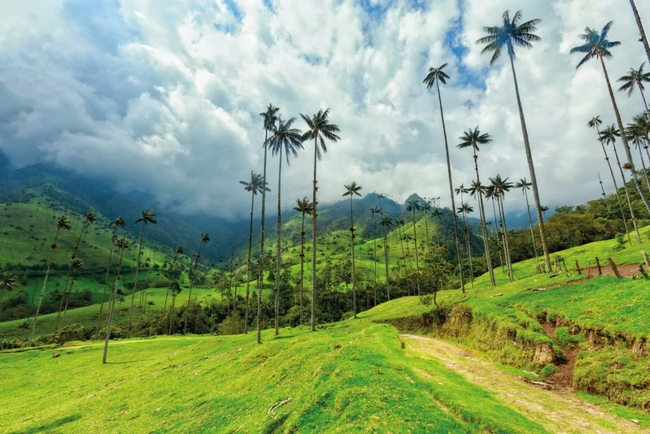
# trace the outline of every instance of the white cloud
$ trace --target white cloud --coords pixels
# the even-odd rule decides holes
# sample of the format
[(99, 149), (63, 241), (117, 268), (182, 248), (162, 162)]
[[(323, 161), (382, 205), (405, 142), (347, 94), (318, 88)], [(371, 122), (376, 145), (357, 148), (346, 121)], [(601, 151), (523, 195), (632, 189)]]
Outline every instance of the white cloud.
[[(32, 1), (0, 3), (0, 147), (18, 166), (46, 160), (88, 174), (112, 179), (119, 188), (148, 190), (166, 204), (185, 209), (229, 216), (246, 214), (248, 197), (237, 182), (262, 169), (264, 133), (259, 115), (270, 102), (281, 108), (283, 118), (298, 117), (295, 126), (305, 127), (298, 113), (310, 114), (330, 106), (331, 121), (341, 126), (341, 142), (331, 144), (319, 167), (320, 202), (339, 200), (345, 183), (355, 180), (367, 191), (383, 192), (402, 199), (414, 191), (425, 197), (441, 197), (443, 206), (449, 204), (444, 149), (436, 95), (421, 83), (429, 67), (447, 63), (451, 80), (442, 90), (455, 184), (469, 184), (474, 175), (472, 153), (455, 149), (461, 133), (476, 126), (493, 136), (493, 143), (481, 149), (479, 161), (484, 179), (499, 173), (514, 180), (528, 176), (509, 62), (505, 56), (489, 67), (489, 57), (473, 42), (482, 36), (482, 27), (499, 24), (503, 10), (523, 10), (523, 20), (541, 18), (538, 33), (543, 39), (530, 50), (517, 50), (516, 66), (543, 203), (551, 206), (582, 202), (599, 196), (598, 170), (609, 192), (613, 191), (599, 148), (585, 122), (597, 114), (608, 124), (614, 120), (599, 64), (592, 62), (575, 71), (579, 58), (568, 53), (586, 26), (600, 29), (608, 20), (615, 20), (609, 38), (623, 42), (607, 65), (613, 80), (645, 60), (630, 7), (613, 0), (554, 0), (545, 2), (468, 0), (462, 3), (462, 17), (457, 0), (431, 1), (425, 10), (414, 8), (411, 1), (373, 1), (371, 14), (355, 1), (300, 2), (275, 0), (271, 11), (260, 0), (242, 0), (236, 2), (193, 0), (163, 3), (151, 0), (96, 1), (91, 4), (76, 0)], [(283, 169), (283, 200), (285, 207), (310, 192), (313, 149), (310, 143)], [(640, 98), (617, 94), (625, 121), (641, 109)], [(277, 184), (277, 159), (269, 157), (268, 180), (274, 191)], [(521, 195), (512, 193), (508, 206), (523, 209)], [(650, 21), (650, 4), (637, 3), (643, 17)]]

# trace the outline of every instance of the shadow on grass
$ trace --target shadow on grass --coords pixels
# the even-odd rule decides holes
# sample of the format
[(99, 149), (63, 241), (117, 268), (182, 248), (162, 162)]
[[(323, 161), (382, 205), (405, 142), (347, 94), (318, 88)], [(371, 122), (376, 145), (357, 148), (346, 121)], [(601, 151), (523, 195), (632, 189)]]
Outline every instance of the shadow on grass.
[(66, 424), (74, 422), (78, 420), (82, 417), (79, 413), (74, 415), (68, 416), (47, 424), (38, 426), (38, 427), (29, 428), (26, 430), (15, 431), (11, 434), (24, 433), (33, 433), (50, 432), (56, 429), (61, 427)]

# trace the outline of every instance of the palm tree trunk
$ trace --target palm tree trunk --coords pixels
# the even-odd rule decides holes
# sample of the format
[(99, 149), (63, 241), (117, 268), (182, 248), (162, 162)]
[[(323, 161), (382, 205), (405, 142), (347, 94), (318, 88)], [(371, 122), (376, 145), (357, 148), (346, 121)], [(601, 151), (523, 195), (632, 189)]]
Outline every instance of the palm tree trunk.
[(306, 213), (302, 212), (301, 233), (301, 251), (300, 256), (301, 260), (300, 273), (300, 325), (304, 324), (303, 319), (304, 297), (304, 253), (305, 231), (305, 214)]
[(281, 253), (282, 233), (281, 199), (281, 180), (282, 158), (282, 147), (280, 147), (279, 156), (278, 188), (277, 219), (277, 273), (275, 283), (275, 295), (274, 299), (275, 309), (275, 335), (279, 336), (279, 299), (281, 276), (281, 263), (282, 257)]
[[(250, 217), (249, 228), (248, 249), (247, 262), (247, 271), (246, 294), (246, 306), (245, 310), (244, 331), (246, 334), (248, 331), (249, 308), (250, 300), (249, 302), (250, 292), (250, 282), (251, 278), (250, 274), (251, 270), (252, 243), (253, 220), (254, 206), (255, 191), (253, 188), (252, 193)], [(265, 188), (265, 184), (263, 184), (263, 188)]]
[[(470, 271), (470, 281), (473, 288), (473, 267), (471, 249), (468, 230), (466, 222), (466, 215), (463, 210), (463, 221), (464, 233), (466, 248), (467, 255), (469, 263)], [(462, 204), (462, 197), (461, 202)]]
[(644, 95), (643, 88), (642, 88), (640, 83), (637, 83), (639, 90), (639, 92), (642, 98), (644, 105), (646, 113), (647, 113), (650, 111), (645, 97)]
[(312, 274), (311, 278), (312, 282), (311, 317), (311, 331), (315, 331), (315, 313), (316, 291), (316, 271), (317, 249), (317, 202), (316, 198), (317, 194), (317, 162), (318, 146), (317, 137), (313, 140), (315, 145), (314, 152), (313, 183), (313, 195), (312, 202), (313, 206), (312, 221)]
[(388, 249), (388, 245), (386, 232), (385, 228), (382, 228), (383, 234), (384, 251), (385, 267), (386, 282), (387, 294), (387, 300), (390, 301), (390, 281), (389, 270)]
[[(623, 143), (629, 167), (637, 190), (648, 212), (650, 212), (650, 203), (644, 193), (636, 172), (631, 152), (625, 133), (625, 129), (622, 122), (611, 85), (606, 67), (603, 58), (598, 56), (602, 66), (611, 100), (614, 110), (616, 119), (621, 135), (621, 139)], [(632, 216), (633, 221), (639, 242), (640, 242), (640, 238), (634, 216)]]
[[(47, 267), (42, 288), (40, 294), (39, 299), (33, 321), (32, 326), (30, 341), (33, 341), (37, 320), (39, 315), (42, 302), (47, 284), (54, 252), (56, 247), (52, 247), (48, 260)], [(52, 246), (56, 246), (58, 235), (60, 230), (61, 229), (57, 228)]]
[(356, 318), (357, 311), (356, 298), (356, 279), (355, 262), (355, 258), (354, 237), (355, 239), (354, 230), (353, 211), (352, 192), (350, 198), (350, 217), (351, 225), (350, 229), (351, 235), (351, 256), (352, 274), (351, 278), (352, 282), (353, 304), (353, 308), (354, 318)]
[(67, 272), (66, 277), (63, 293), (57, 315), (54, 328), (54, 333), (56, 333), (58, 329), (60, 317), (63, 310), (64, 302), (65, 300), (65, 306), (67, 306), (67, 302), (70, 294), (68, 290), (68, 285), (70, 277), (73, 271), (72, 260), (76, 258), (76, 255), (86, 226), (85, 222), (82, 227), (73, 250)]
[(512, 282), (514, 281), (514, 275), (511, 262), (510, 256), (508, 239), (507, 234), (507, 227), (503, 202), (503, 198), (504, 197), (500, 196), (496, 199), (498, 200), (501, 217), (502, 223), (502, 228), (504, 244), (504, 252), (508, 273), (509, 281)]
[(377, 225), (375, 221), (374, 223), (374, 215), (373, 218), (374, 227), (373, 240), (373, 253), (374, 275), (374, 283), (373, 287), (374, 295), (374, 306), (378, 305), (377, 304), (377, 266), (376, 249)]
[(441, 119), (443, 131), (447, 168), (452, 212), (455, 242), (461, 287), (462, 292), (465, 293), (465, 287), (464, 280), (461, 257), (461, 253), (459, 238), (458, 227), (454, 195), (454, 191), (451, 166), (449, 152), (448, 142), (444, 117), (443, 107), (441, 97), (438, 81), (436, 79), (436, 86), (438, 95)]
[(490, 277), (490, 281), (492, 286), (496, 286), (492, 262), (489, 248), (487, 228), (486, 229), (486, 224), (484, 207), (479, 174), (478, 163), (477, 164), (478, 157), (476, 153), (476, 149), (474, 147), (474, 158), (477, 183), (477, 191), (482, 233), (486, 259), (486, 263)]
[(640, 157), (644, 176), (646, 183), (647, 188), (648, 186), (648, 191), (650, 191), (650, 181), (649, 181), (645, 163), (643, 155), (641, 149), (641, 144), (639, 143), (637, 147), (639, 152)]
[(102, 363), (105, 364), (107, 363), (107, 358), (108, 344), (110, 337), (113, 318), (117, 293), (118, 288), (121, 277), (121, 266), (123, 258), (124, 251), (120, 248), (118, 264), (116, 268), (114, 281), (110, 299), (109, 304), (109, 309), (107, 317), (106, 329), (106, 333), (103, 354)]
[[(263, 176), (262, 193), (261, 218), (260, 241), (259, 264), (258, 290), (257, 305), (257, 313), (256, 328), (257, 333), (256, 340), (257, 344), (261, 344), (261, 311), (263, 286), (264, 268), (264, 252), (265, 230), (265, 218), (266, 180), (267, 158), (267, 146), (265, 145), (264, 148)], [(265, 143), (268, 139), (268, 130), (265, 130)]]
[(137, 289), (138, 280), (138, 276), (141, 254), (144, 235), (145, 225), (144, 221), (143, 221), (141, 230), (140, 239), (138, 247), (138, 251), (136, 263), (136, 268), (132, 293), (131, 305), (129, 311), (127, 329), (127, 338), (130, 337), (131, 325), (132, 317), (132, 313), (134, 306), (135, 293)]
[(414, 242), (415, 259), (416, 265), (416, 282), (417, 294), (419, 297), (420, 293), (419, 270), (418, 250), (417, 237), (416, 225), (415, 208), (413, 208), (412, 214), (413, 220)]
[(535, 172), (525, 119), (520, 97), (513, 56), (510, 56), (510, 60), (513, 76), (519, 113), (528, 167), (531, 180), (533, 195), (538, 221), (538, 226), (540, 234), (540, 239), (544, 255), (546, 269), (550, 271), (551, 269), (551, 265), (549, 252), (547, 244), (546, 233), (542, 215), (537, 182)]
[(499, 230), (499, 223), (500, 219), (497, 219), (497, 214), (496, 210), (495, 197), (493, 196), (491, 200), (493, 207), (493, 212), (495, 228), (495, 237), (497, 244), (497, 249), (499, 256), (499, 260), (502, 271), (505, 263), (501, 245)]
[(627, 183), (623, 169), (617, 152), (615, 143), (612, 143), (612, 145), (617, 163), (623, 183), (623, 187), (628, 205), (628, 208), (630, 212), (631, 218), (637, 238), (637, 242), (641, 243), (640, 236), (637, 225), (635, 216), (630, 197), (629, 191), (627, 187)]
[(637, 25), (639, 29), (640, 36), (640, 40), (643, 44), (649, 63), (650, 61), (650, 46), (647, 37), (645, 33), (643, 24), (639, 13), (634, 0), (630, 0), (630, 2)]
[(407, 264), (406, 260), (406, 256), (404, 246), (404, 238), (402, 232), (402, 225), (398, 225), (398, 232), (400, 240), (401, 245), (402, 257), (404, 269), (404, 275), (406, 275)]
[(114, 249), (114, 242), (116, 238), (117, 226), (116, 226), (113, 232), (111, 243), (111, 247), (109, 252), (109, 256), (107, 268), (105, 276), (105, 280), (103, 290), (100, 307), (100, 310), (98, 314), (97, 323), (97, 332), (99, 334), (101, 317), (103, 312), (103, 308), (108, 285), (108, 281), (110, 272), (110, 268), (112, 263), (112, 257)]
[[(627, 235), (630, 246), (632, 245), (630, 233), (627, 222), (622, 201), (620, 195), (619, 190), (611, 164), (610, 160), (606, 151), (604, 143), (600, 140), (599, 140), (602, 149), (608, 166), (613, 183), (615, 190), (615, 192), (621, 213), (621, 215), (625, 231)], [(600, 132), (598, 127), (595, 128), (598, 134), (598, 137), (600, 137)]]
[(526, 189), (524, 186), (524, 194), (527, 207), (527, 211), (529, 223), (529, 226), (531, 234), (531, 240), (535, 257), (536, 261), (537, 264), (538, 262), (538, 252), (537, 252), (532, 221), (532, 217), (531, 215), (529, 202)]

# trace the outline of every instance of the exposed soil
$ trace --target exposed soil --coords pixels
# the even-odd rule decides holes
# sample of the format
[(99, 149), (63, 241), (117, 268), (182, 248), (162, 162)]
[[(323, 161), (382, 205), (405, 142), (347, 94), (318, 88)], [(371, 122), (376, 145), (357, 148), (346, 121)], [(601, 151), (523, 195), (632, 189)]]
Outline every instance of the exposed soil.
[[(408, 356), (425, 360), (435, 358), (448, 368), (464, 376), (467, 380), (476, 384), (493, 394), (498, 400), (554, 433), (650, 433), (650, 430), (642, 428), (634, 422), (622, 419), (606, 410), (582, 400), (572, 393), (570, 387), (557, 387), (552, 390), (547, 390), (525, 382), (523, 378), (500, 370), (496, 364), (475, 356), (466, 349), (434, 338), (406, 334), (402, 334), (401, 339), (405, 343)], [(559, 386), (568, 374), (568, 367), (565, 372), (556, 374), (555, 383)], [(430, 373), (418, 372), (424, 379), (432, 379)]]
[[(564, 353), (566, 360), (565, 362), (555, 366), (560, 370), (546, 378), (547, 382), (552, 384), (555, 389), (566, 391), (573, 391), (573, 379), (574, 371), (578, 356), (578, 348), (567, 348), (560, 344), (556, 341)], [(555, 333), (556, 327), (554, 323), (547, 322), (542, 325), (547, 334), (552, 338), (555, 339)]]
[[(639, 265), (631, 264), (633, 265), (628, 264), (624, 265), (617, 265), (617, 269), (622, 277), (627, 277), (631, 278), (636, 277), (642, 277), (639, 269)], [(592, 269), (586, 268), (581, 271), (591, 277), (596, 277), (598, 274), (598, 268), (592, 263)], [(614, 271), (610, 265), (604, 266), (601, 262), (601, 270), (603, 275), (615, 276)]]

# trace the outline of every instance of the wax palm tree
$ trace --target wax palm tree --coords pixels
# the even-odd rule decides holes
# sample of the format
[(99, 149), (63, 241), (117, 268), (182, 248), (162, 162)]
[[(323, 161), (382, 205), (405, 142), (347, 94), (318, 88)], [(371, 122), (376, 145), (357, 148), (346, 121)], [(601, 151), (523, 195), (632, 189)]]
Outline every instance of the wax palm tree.
[(634, 122), (627, 125), (625, 132), (628, 140), (632, 142), (638, 150), (642, 166), (644, 176), (649, 192), (650, 190), (650, 184), (643, 154), (641, 149), (646, 143), (646, 131), (642, 128), (636, 123)]
[(79, 258), (75, 258), (71, 260), (71, 265), (72, 269), (71, 274), (71, 281), (70, 285), (63, 310), (63, 313), (61, 321), (61, 325), (64, 325), (70, 297), (74, 284), (76, 281), (76, 275), (77, 271), (82, 269), (84, 266), (83, 261)]
[(609, 157), (606, 150), (604, 141), (601, 139), (600, 126), (602, 123), (599, 116), (596, 116), (587, 123), (588, 127), (595, 129), (597, 133), (597, 137), (603, 151), (610, 173), (614, 187), (616, 196), (621, 214), (622, 220), (624, 227), (626, 235), (627, 233), (628, 240), (631, 246), (631, 239), (626, 217), (622, 201), (620, 195), (619, 190)]
[(643, 44), (649, 63), (650, 61), (650, 44), (649, 42), (643, 26), (642, 21), (634, 0), (630, 0), (631, 5), (639, 31), (640, 37), (639, 41)]
[(303, 149), (302, 140), (302, 132), (298, 129), (291, 127), (296, 118), (292, 118), (285, 122), (279, 117), (277, 126), (273, 128), (273, 133), (268, 139), (267, 147), (271, 149), (272, 155), (279, 155), (278, 183), (277, 220), (277, 273), (275, 281), (275, 335), (279, 335), (279, 298), (281, 277), (282, 257), (282, 226), (281, 203), (282, 156), (283, 152), (285, 153), (287, 165), (289, 165), (289, 159), (290, 155), (297, 156), (297, 149)]
[[(245, 191), (251, 192), (251, 204), (249, 226), (248, 251), (247, 258), (247, 270), (246, 293), (246, 304), (244, 324), (245, 329), (245, 333), (247, 333), (248, 329), (249, 307), (251, 271), (252, 241), (253, 225), (254, 203), (255, 196), (259, 193), (270, 190), (267, 186), (268, 184), (260, 174), (256, 174), (251, 171), (251, 176), (250, 181), (240, 181), (240, 184), (244, 185)], [(262, 289), (258, 288), (258, 292)]]
[(431, 242), (429, 236), (428, 225), (428, 221), (429, 215), (430, 215), (433, 208), (431, 204), (428, 200), (421, 204), (420, 205), (420, 210), (422, 211), (424, 219), (425, 225), (425, 233), (426, 244), (427, 253), (430, 249), (430, 246)]
[(342, 196), (345, 197), (350, 196), (350, 218), (351, 226), (350, 224), (351, 244), (351, 269), (353, 300), (353, 306), (354, 318), (356, 318), (357, 309), (356, 302), (356, 281), (355, 258), (355, 245), (354, 241), (355, 237), (355, 232), (353, 214), (353, 196), (362, 196), (359, 192), (362, 188), (359, 184), (358, 186), (354, 180), (350, 185), (344, 185), (345, 190), (346, 190)]
[(650, 112), (645, 113), (634, 116), (632, 124), (635, 131), (640, 135), (644, 137), (644, 144), (643, 146), (646, 152), (646, 155), (650, 164), (650, 150), (649, 152), (650, 144)]
[(377, 264), (376, 249), (377, 227), (377, 223), (375, 220), (375, 215), (380, 216), (381, 212), (380, 208), (376, 207), (370, 208), (370, 210), (374, 228), (373, 235), (373, 254), (374, 276), (374, 282), (373, 286), (374, 294), (374, 306), (378, 305), (377, 304), (377, 289), (376, 291), (377, 283)]
[(67, 306), (71, 290), (68, 286), (70, 282), (70, 278), (74, 271), (75, 258), (77, 260), (77, 255), (82, 238), (88, 227), (96, 221), (96, 219), (94, 211), (86, 211), (84, 215), (84, 220), (76, 242), (73, 248), (73, 251), (70, 259), (63, 291), (63, 295), (61, 298), (53, 333), (56, 333), (58, 329), (59, 323), (64, 306)]
[(311, 202), (305, 197), (296, 200), (297, 206), (293, 208), (301, 214), (301, 245), (300, 256), (301, 260), (300, 271), (300, 325), (304, 323), (303, 319), (304, 297), (304, 261), (305, 257), (304, 252), (305, 234), (306, 236), (305, 227), (305, 217), (313, 212), (313, 207)]
[(515, 184), (515, 188), (521, 189), (526, 201), (530, 232), (531, 232), (531, 241), (536, 261), (538, 261), (538, 254), (535, 240), (533, 227), (532, 218), (528, 196), (527, 192), (531, 189), (532, 185), (525, 177), (519, 179), (519, 181)]
[[(473, 263), (472, 259), (471, 246), (469, 237), (469, 233), (466, 220), (468, 214), (473, 212), (473, 208), (468, 204), (461, 201), (461, 207), (457, 208), (457, 213), (461, 213), (463, 218), (463, 228), (467, 254), (470, 270), (470, 282), (473, 288), (473, 279), (474, 275), (473, 270)], [(458, 252), (459, 256), (460, 256), (460, 251)]]
[(113, 226), (113, 231), (110, 243), (109, 257), (105, 277), (105, 279), (99, 312), (97, 322), (97, 332), (99, 332), (101, 323), (101, 318), (103, 311), (104, 303), (108, 285), (110, 270), (112, 263), (114, 248), (117, 238), (117, 232), (118, 228), (124, 228), (126, 223), (122, 217), (118, 217), (114, 221), (109, 222), (109, 228)]
[(395, 225), (397, 226), (398, 230), (399, 237), (401, 245), (402, 259), (403, 261), (404, 273), (406, 273), (407, 266), (405, 249), (404, 248), (404, 237), (402, 233), (402, 229), (405, 224), (405, 222), (403, 218), (399, 218), (395, 219)]
[[(502, 235), (499, 230), (502, 226), (499, 224), (500, 220), (497, 216), (497, 204), (496, 206), (497, 199), (495, 194), (494, 189), (491, 185), (489, 185), (482, 188), (483, 198), (491, 201), (493, 209), (494, 225), (494, 230), (495, 238), (497, 245), (497, 250), (499, 254), (499, 259), (501, 267), (505, 267), (506, 264), (504, 252), (504, 249), (502, 249), (501, 238)], [(472, 196), (476, 198), (475, 187), (474, 185), (471, 190), (472, 190)], [(486, 224), (490, 225), (491, 221)], [(488, 234), (490, 232), (488, 227)]]
[(631, 68), (627, 74), (621, 77), (616, 81), (623, 82), (623, 85), (618, 90), (627, 92), (630, 98), (635, 88), (638, 88), (643, 101), (646, 113), (648, 110), (648, 105), (644, 95), (644, 89), (645, 91), (644, 83), (650, 83), (650, 72), (643, 72), (645, 62), (643, 62), (638, 69)]
[(178, 278), (174, 278), (175, 272), (174, 268), (176, 263), (179, 256), (183, 254), (184, 250), (182, 246), (177, 246), (174, 251), (174, 255), (171, 263), (169, 267), (169, 272), (170, 270), (172, 276), (170, 284), (167, 287), (164, 305), (163, 309), (163, 313), (166, 312), (167, 303), (170, 290), (173, 283), (176, 282), (178, 285)]
[(631, 219), (632, 219), (634, 229), (636, 234), (637, 242), (641, 242), (635, 215), (627, 185), (625, 174), (616, 149), (616, 137), (624, 138), (625, 134), (621, 135), (620, 131), (613, 125), (604, 128), (600, 133), (600, 140), (607, 145), (611, 144), (613, 149), (623, 184), (623, 187), (627, 201)]
[(308, 130), (303, 134), (302, 141), (314, 139), (314, 157), (312, 201), (313, 206), (312, 219), (312, 284), (311, 317), (311, 330), (315, 332), (315, 304), (316, 296), (315, 292), (316, 284), (317, 240), (317, 181), (317, 161), (322, 158), (321, 150), (327, 152), (325, 139), (336, 143), (340, 138), (337, 134), (340, 130), (337, 125), (329, 123), (329, 108), (325, 110), (320, 110), (310, 118), (303, 114), (299, 114), (307, 124)]
[[(412, 199), (406, 202), (407, 205), (406, 210), (412, 213), (413, 231), (414, 235), (415, 249), (414, 247), (415, 253), (416, 271), (418, 277), (419, 275), (419, 268), (418, 247), (417, 242), (416, 219), (416, 212), (420, 210), (421, 206), (418, 200)], [(420, 295), (420, 287), (419, 276), (416, 280), (417, 294)]]
[[(264, 276), (265, 228), (265, 212), (266, 190), (262, 190), (261, 219), (260, 238), (259, 269), (258, 286), (257, 309), (257, 319), (256, 323), (257, 335), (257, 343), (261, 345), (261, 317), (262, 293)], [(279, 108), (269, 104), (265, 112), (260, 113), (263, 119), (263, 127), (265, 131), (265, 139), (263, 143), (264, 150), (263, 169), (262, 179), (266, 180), (267, 156), (268, 146), (267, 148), (268, 133), (274, 130), (279, 116)]]
[(514, 275), (510, 255), (507, 232), (507, 225), (504, 207), (504, 199), (505, 193), (509, 192), (512, 187), (514, 186), (513, 183), (508, 181), (509, 178), (502, 178), (500, 174), (498, 174), (493, 178), (489, 178), (493, 192), (499, 206), (499, 210), (504, 244), (504, 253), (508, 270), (508, 276), (510, 282), (514, 281)]
[[(486, 133), (482, 134), (477, 126), (474, 130), (470, 129), (459, 138), (462, 142), (457, 145), (458, 149), (472, 148), (475, 167), (476, 177), (475, 181), (477, 186), (481, 186), (478, 165), (478, 157), (479, 145), (487, 144), (492, 141), (490, 135)], [(485, 220), (485, 214), (482, 191), (479, 187), (476, 192), (479, 209), (486, 261), (491, 283), (494, 287), (496, 285), (488, 243), (488, 235)]]
[(392, 226), (393, 222), (391, 218), (382, 214), (381, 222), (379, 223), (382, 228), (382, 234), (384, 246), (385, 273), (386, 277), (387, 299), (390, 302), (390, 281), (389, 268), (388, 251), (388, 247), (387, 234)]
[(125, 250), (129, 247), (129, 241), (124, 236), (114, 242), (118, 249), (118, 261), (116, 266), (108, 310), (106, 326), (106, 332), (102, 363), (107, 364), (107, 358), (108, 344), (110, 337), (118, 289), (121, 278), (121, 267)]
[(30, 338), (31, 342), (33, 339), (37, 321), (44, 296), (50, 271), (52, 261), (54, 253), (57, 248), (57, 240), (61, 229), (70, 230), (71, 228), (71, 221), (68, 216), (64, 214), (57, 219), (57, 227), (53, 243), (51, 245), (51, 250), (48, 259), (46, 271), (38, 302), (36, 311), (34, 317)]
[(4, 272), (0, 281), (0, 313), (2, 310), (2, 302), (4, 294), (20, 286), (18, 282), (18, 278), (15, 274), (7, 273), (9, 272)]
[(189, 281), (190, 284), (188, 294), (188, 298), (187, 307), (185, 311), (184, 326), (184, 334), (187, 334), (189, 318), (189, 312), (191, 304), (191, 295), (195, 278), (196, 271), (201, 255), (202, 247), (210, 241), (209, 233), (201, 233), (201, 239), (200, 246), (196, 255), (190, 271)]
[(532, 43), (542, 40), (534, 32), (541, 20), (535, 19), (520, 23), (522, 16), (521, 11), (517, 11), (511, 19), (507, 9), (502, 16), (502, 26), (483, 27), (483, 31), (488, 35), (477, 40), (477, 44), (486, 44), (481, 53), (493, 53), (490, 62), (490, 66), (500, 57), (504, 48), (507, 50), (513, 77), (522, 133), (534, 200), (539, 223), (538, 226), (547, 269), (551, 269), (550, 257), (546, 239), (546, 232), (544, 226), (540, 206), (539, 192), (524, 114), (520, 96), (514, 62), (515, 56), (514, 47), (532, 49)]
[(155, 213), (147, 209), (141, 210), (141, 217), (136, 220), (135, 224), (141, 223), (142, 224), (139, 241), (134, 280), (132, 292), (131, 304), (129, 310), (127, 330), (127, 337), (130, 337), (131, 325), (133, 309), (134, 307), (135, 293), (137, 289), (138, 281), (138, 275), (144, 239), (145, 229), (148, 224), (157, 224), (157, 221), (155, 217)]
[[(570, 53), (584, 53), (585, 55), (576, 66), (577, 69), (591, 59), (596, 58), (600, 61), (614, 111), (618, 128), (620, 131), (624, 131), (624, 127), (621, 118), (604, 61), (612, 57), (610, 49), (619, 45), (619, 41), (608, 41), (607, 36), (613, 22), (611, 21), (605, 25), (600, 33), (587, 27), (584, 34), (578, 36), (586, 43), (571, 49)], [(644, 193), (636, 172), (630, 148), (624, 133), (621, 137), (627, 159), (626, 165), (630, 169), (632, 177), (639, 195), (647, 209), (650, 213), (650, 203)]]
[[(437, 68), (430, 67), (427, 75), (423, 81), (429, 90), (435, 83), (438, 99), (444, 140), (450, 196), (452, 210), (455, 209), (454, 191), (450, 158), (448, 142), (442, 102), (439, 83), (445, 84), (449, 77), (444, 71), (448, 63), (446, 63)], [(458, 224), (456, 214), (452, 211), (455, 243), (458, 254), (458, 260), (459, 274), (462, 292), (465, 292), (464, 283), (464, 279), (460, 255), (460, 244), (458, 230)]]

